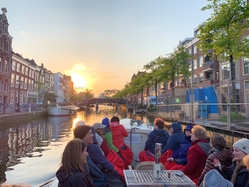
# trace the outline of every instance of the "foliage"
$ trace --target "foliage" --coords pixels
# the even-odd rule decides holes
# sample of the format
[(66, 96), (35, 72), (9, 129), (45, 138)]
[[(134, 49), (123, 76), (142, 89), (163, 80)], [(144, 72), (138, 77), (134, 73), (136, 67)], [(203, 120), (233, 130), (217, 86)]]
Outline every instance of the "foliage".
[(151, 104), (147, 107), (147, 111), (152, 112), (157, 111), (157, 107), (155, 105)]
[[(233, 112), (230, 113), (231, 121), (232, 123), (243, 122), (247, 120), (246, 117), (240, 114)], [(219, 121), (223, 122), (227, 122), (227, 116), (226, 115), (222, 115), (219, 120)]]
[(188, 62), (191, 57), (193, 56), (186, 52), (186, 50), (184, 46), (179, 46), (175, 49), (173, 50), (175, 51), (164, 58), (159, 62), (160, 68), (160, 74), (164, 75), (163, 78), (163, 80), (167, 82), (171, 82), (172, 92), (172, 96), (174, 99), (175, 80), (180, 77), (186, 78), (185, 77), (189, 75), (190, 75), (189, 68), (189, 64)]
[[(244, 37), (245, 31), (248, 31), (249, 22), (247, 21), (249, 16), (249, 6), (246, 1), (238, 0), (207, 0), (212, 3), (202, 8), (202, 10), (213, 10), (213, 14), (204, 24), (199, 27), (200, 33), (198, 36), (200, 40), (198, 47), (202, 50), (204, 54), (210, 55), (221, 62), (225, 62), (229, 61), (230, 65), (232, 85), (232, 89), (234, 100), (236, 100), (235, 75), (235, 60), (238, 60), (242, 57), (249, 57), (249, 41), (247, 37)], [(209, 52), (212, 51), (212, 53)]]
[(92, 91), (92, 90), (87, 88), (85, 90), (85, 98), (87, 99), (91, 99), (95, 96), (91, 93)]
[(109, 89), (107, 90), (105, 90), (104, 93), (105, 97), (111, 97), (115, 95), (115, 93), (116, 95), (119, 90), (113, 89), (109, 90), (111, 89)]
[(146, 109), (147, 107), (148, 106), (141, 103), (139, 103), (136, 108), (139, 109)]

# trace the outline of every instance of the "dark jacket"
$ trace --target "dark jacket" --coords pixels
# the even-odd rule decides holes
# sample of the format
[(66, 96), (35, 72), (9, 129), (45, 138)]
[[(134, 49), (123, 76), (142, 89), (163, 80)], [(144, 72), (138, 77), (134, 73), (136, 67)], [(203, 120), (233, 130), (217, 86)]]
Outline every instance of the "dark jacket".
[(181, 142), (182, 142), (184, 138), (184, 133), (183, 135), (182, 128), (180, 122), (176, 122), (171, 125), (171, 126), (174, 130), (173, 134), (171, 135), (170, 136), (167, 142), (166, 146), (163, 147), (162, 152), (163, 153), (167, 151), (168, 150), (172, 150), (173, 152), (173, 158), (175, 153), (176, 155), (176, 151), (179, 149), (180, 143)]
[(83, 174), (82, 172), (81, 172), (76, 169), (73, 169), (71, 174), (67, 176), (65, 172), (60, 169), (56, 172), (56, 177), (58, 178), (59, 184), (58, 182), (58, 187), (93, 187), (93, 181), (90, 175), (89, 176), (89, 171), (86, 166)]
[[(232, 171), (233, 163), (232, 158), (233, 160), (233, 158), (232, 154), (233, 150), (229, 148), (225, 148), (220, 151), (216, 149), (212, 149), (206, 161), (205, 167), (199, 179), (199, 184), (202, 182), (206, 173), (213, 169), (217, 169), (225, 179), (230, 180)], [(221, 164), (221, 170), (213, 165), (214, 158), (215, 159), (219, 159), (219, 160)]]
[(176, 153), (174, 153), (173, 157), (178, 164), (181, 164), (186, 165), (187, 163), (187, 154), (190, 147), (192, 143), (191, 138), (191, 136), (185, 136), (183, 140), (180, 144), (180, 146), (178, 150), (177, 149)]
[(208, 156), (208, 153), (211, 148), (211, 147), (208, 140), (197, 140), (193, 142), (192, 145), (189, 149), (187, 156), (187, 165), (184, 167), (183, 172), (192, 180), (198, 182), (198, 178), (200, 177), (203, 170), (205, 166), (206, 160)]
[[(234, 185), (234, 187), (247, 187), (249, 178), (249, 172), (246, 168), (242, 163), (236, 162), (238, 163), (234, 163), (233, 168), (233, 174), (231, 179), (231, 183), (232, 181)], [(233, 181), (233, 177), (234, 179), (235, 177), (235, 181)]]
[(100, 169), (109, 170), (114, 170), (114, 168), (112, 164), (107, 160), (100, 148), (97, 144), (93, 143), (88, 146), (87, 150), (91, 159)]
[(148, 140), (146, 141), (144, 150), (150, 150), (150, 151), (153, 155), (155, 151), (155, 143), (161, 143), (163, 148), (167, 143), (169, 137), (169, 133), (163, 129), (154, 129), (148, 136)]
[(105, 175), (104, 174), (91, 159), (88, 155), (87, 157), (87, 161), (90, 172), (90, 176), (91, 176), (93, 181), (94, 187), (103, 187), (107, 185), (107, 179)]

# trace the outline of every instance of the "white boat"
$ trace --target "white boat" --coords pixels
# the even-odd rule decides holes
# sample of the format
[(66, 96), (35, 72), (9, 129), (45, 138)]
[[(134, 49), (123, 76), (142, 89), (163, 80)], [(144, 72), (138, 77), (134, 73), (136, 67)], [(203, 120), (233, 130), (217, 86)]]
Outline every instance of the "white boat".
[(71, 105), (67, 105), (69, 106), (58, 106), (50, 107), (47, 109), (48, 115), (53, 116), (66, 116), (75, 115), (76, 113), (79, 109), (77, 106)]
[(134, 167), (137, 163), (138, 156), (140, 152), (144, 149), (145, 143), (147, 141), (149, 133), (154, 129), (154, 127), (142, 122), (143, 121), (137, 120), (133, 120), (129, 118), (125, 118), (120, 120), (120, 124), (122, 124), (125, 128), (129, 135), (126, 137), (124, 139), (125, 144), (126, 144), (130, 147), (134, 154), (133, 158), (134, 158), (132, 163), (131, 166)]

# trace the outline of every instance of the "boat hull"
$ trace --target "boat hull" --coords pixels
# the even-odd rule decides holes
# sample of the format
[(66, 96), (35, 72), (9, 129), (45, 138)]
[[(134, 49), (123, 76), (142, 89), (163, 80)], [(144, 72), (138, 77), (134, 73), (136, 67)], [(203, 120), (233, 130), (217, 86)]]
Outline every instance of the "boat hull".
[(68, 107), (50, 107), (47, 112), (48, 112), (48, 115), (51, 116), (66, 116), (75, 115), (77, 111), (77, 109)]

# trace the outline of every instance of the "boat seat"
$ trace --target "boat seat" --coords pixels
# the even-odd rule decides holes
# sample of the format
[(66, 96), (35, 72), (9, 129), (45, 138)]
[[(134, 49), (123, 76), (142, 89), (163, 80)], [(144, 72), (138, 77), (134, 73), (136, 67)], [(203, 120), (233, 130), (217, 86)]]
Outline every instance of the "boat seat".
[[(141, 162), (136, 165), (134, 169), (137, 170), (153, 170), (153, 166), (155, 162), (153, 161), (143, 161), (145, 162)], [(165, 170), (165, 168), (163, 164), (161, 163), (160, 162), (161, 170)]]

